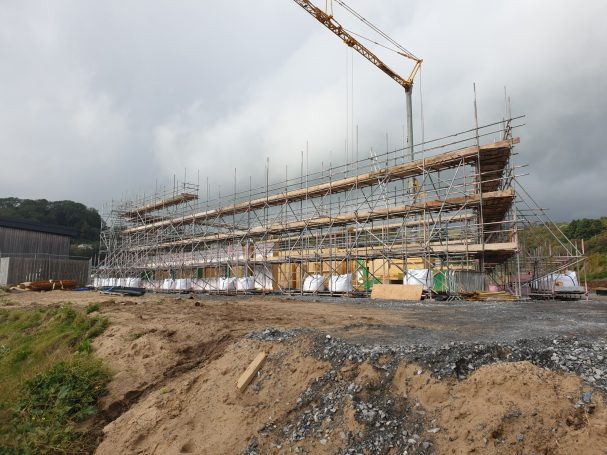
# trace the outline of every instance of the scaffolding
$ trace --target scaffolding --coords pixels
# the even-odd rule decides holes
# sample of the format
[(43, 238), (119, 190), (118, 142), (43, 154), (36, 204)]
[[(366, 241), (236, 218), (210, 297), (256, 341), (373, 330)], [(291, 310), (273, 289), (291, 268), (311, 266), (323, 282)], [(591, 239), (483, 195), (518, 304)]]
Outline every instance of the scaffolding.
[[(101, 258), (96, 275), (96, 285), (138, 285), (157, 291), (318, 293), (368, 295), (375, 283), (406, 283), (413, 270), (433, 271), (433, 282), (427, 291), (455, 297), (464, 291), (500, 288), (519, 296), (533, 294), (534, 284), (554, 273), (579, 265), (584, 258), (577, 246), (568, 241), (518, 183), (522, 165), (514, 165), (514, 147), (520, 140), (512, 134), (521, 125), (519, 116), (413, 146), (412, 162), (409, 148), (393, 150), (311, 172), (304, 168), (303, 153), (299, 175), (285, 178), (280, 182), (270, 182), (267, 164), (264, 185), (211, 198), (208, 185), (203, 198), (198, 184), (176, 182), (171, 189), (156, 191), (152, 195), (112, 204), (105, 212), (101, 240)], [(519, 229), (537, 221), (559, 238), (563, 249), (551, 257), (527, 252), (519, 239)]]

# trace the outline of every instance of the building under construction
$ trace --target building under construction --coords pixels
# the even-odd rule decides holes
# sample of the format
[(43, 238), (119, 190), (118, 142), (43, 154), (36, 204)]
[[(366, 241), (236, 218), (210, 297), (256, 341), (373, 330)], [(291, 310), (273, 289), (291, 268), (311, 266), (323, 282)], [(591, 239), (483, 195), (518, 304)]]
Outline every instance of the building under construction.
[[(326, 1), (324, 11), (309, 0), (295, 0), (296, 4), (405, 90), (407, 114), (407, 147), (311, 172), (304, 168), (303, 154), (299, 175), (270, 183), (268, 166), (264, 185), (211, 200), (208, 185), (202, 198), (198, 184), (175, 184), (169, 192), (156, 191), (151, 197), (122, 202), (108, 209), (101, 239), (102, 262), (98, 268), (97, 285), (141, 286), (162, 291), (332, 293), (368, 295), (377, 283), (421, 286), (426, 292), (456, 298), (464, 292), (491, 290), (509, 291), (512, 295), (578, 295), (582, 292), (574, 269), (582, 260), (582, 252), (564, 236), (517, 183), (519, 168), (513, 163), (514, 147), (520, 141), (513, 134), (517, 117), (474, 129), (413, 146), (412, 93), (413, 81), (423, 62), (341, 0), (335, 4), (370, 30), (382, 44), (346, 29), (333, 17), (333, 1)], [(537, 245), (530, 251), (519, 236), (521, 227), (538, 222), (559, 244), (547, 254)], [(357, 38), (393, 51), (414, 66), (408, 77), (401, 77)]]
[[(515, 147), (520, 140), (512, 135), (517, 118), (415, 146), (413, 161), (406, 159), (403, 148), (314, 172), (305, 172), (303, 158), (300, 174), (280, 182), (269, 182), (267, 168), (265, 185), (217, 198), (201, 197), (199, 184), (178, 183), (169, 191), (136, 200), (121, 202), (107, 209), (101, 240), (102, 261), (98, 268), (96, 285), (144, 287), (158, 291), (324, 293), (367, 295), (376, 283), (423, 284), (425, 291), (454, 298), (466, 291), (502, 289), (516, 295), (553, 295), (555, 285), (579, 265), (584, 255), (572, 242), (568, 242), (517, 182), (520, 166), (514, 165)], [(538, 222), (561, 242), (558, 251), (527, 250), (520, 237), (521, 228)], [(560, 283), (574, 293), (579, 292), (579, 283)]]

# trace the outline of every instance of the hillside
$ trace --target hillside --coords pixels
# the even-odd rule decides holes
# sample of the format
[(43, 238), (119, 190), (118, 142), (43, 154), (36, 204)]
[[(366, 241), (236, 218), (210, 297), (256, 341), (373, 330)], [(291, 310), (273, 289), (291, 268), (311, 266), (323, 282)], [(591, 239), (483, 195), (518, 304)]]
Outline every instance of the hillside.
[[(583, 240), (586, 255), (589, 257), (586, 266), (587, 280), (603, 280), (607, 279), (607, 217), (603, 217), (598, 219), (575, 219), (568, 223), (558, 223), (558, 227), (567, 238), (580, 245)], [(543, 226), (537, 225), (533, 225), (524, 229), (521, 235), (521, 238), (527, 248), (533, 248), (542, 245), (549, 245), (554, 249), (558, 248), (559, 240), (553, 237)], [(564, 240), (564, 236), (560, 241)]]
[[(76, 229), (78, 233), (77, 237), (72, 240), (71, 254), (90, 257), (98, 252), (100, 227), (102, 222), (99, 214), (96, 209), (88, 207), (81, 203), (68, 200), (60, 201), (49, 201), (45, 199), (35, 200), (11, 197), (7, 198), (0, 198), (0, 216), (36, 221), (42, 223), (54, 224)], [(81, 249), (77, 245), (85, 245)]]

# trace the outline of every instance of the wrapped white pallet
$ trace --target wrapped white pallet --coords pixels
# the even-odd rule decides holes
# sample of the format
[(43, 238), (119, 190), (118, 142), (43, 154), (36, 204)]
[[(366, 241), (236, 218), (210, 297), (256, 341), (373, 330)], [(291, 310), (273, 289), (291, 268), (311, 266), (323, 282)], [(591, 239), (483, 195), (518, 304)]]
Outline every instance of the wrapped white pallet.
[(127, 278), (126, 281), (126, 286), (131, 287), (138, 288), (142, 287), (142, 282), (141, 278), (137, 278), (131, 277), (133, 278)]
[(175, 288), (175, 280), (173, 279), (164, 279), (162, 283), (161, 289), (166, 291), (167, 290), (174, 290)]
[(191, 290), (192, 285), (191, 283), (191, 279), (178, 279), (176, 280), (175, 281), (175, 290), (182, 291), (187, 291)]
[(94, 288), (98, 288), (102, 285), (100, 285), (101, 279), (97, 277), (95, 277), (94, 279), (93, 277), (93, 282), (92, 284)]
[(325, 278), (321, 275), (312, 275), (305, 278), (303, 286), (303, 292), (316, 292), (324, 290), (324, 284)]
[(192, 291), (203, 291), (206, 283), (204, 279), (192, 279), (191, 282), (191, 287)]
[(346, 274), (344, 275), (331, 275), (329, 283), (329, 290), (332, 292), (350, 292), (353, 290), (352, 279), (352, 274)]
[(433, 275), (432, 270), (428, 269), (411, 269), (406, 272), (403, 280), (403, 284), (408, 285), (423, 285), (425, 290), (430, 290), (433, 286)]
[(129, 286), (128, 285), (128, 279), (126, 278), (119, 278), (118, 280), (117, 278), (117, 282), (116, 286), (125, 287)]
[(158, 289), (161, 285), (161, 283), (156, 281), (148, 280), (147, 279), (142, 282), (142, 287), (148, 290), (153, 290)]
[(219, 278), (213, 277), (215, 278), (206, 278), (205, 281), (205, 291), (215, 291), (219, 289)]
[(237, 290), (236, 289), (236, 278), (230, 278), (222, 277), (218, 279), (218, 284), (217, 289), (221, 291)]
[(238, 278), (237, 281), (237, 290), (251, 290), (255, 289), (255, 278), (251, 276), (251, 277)]

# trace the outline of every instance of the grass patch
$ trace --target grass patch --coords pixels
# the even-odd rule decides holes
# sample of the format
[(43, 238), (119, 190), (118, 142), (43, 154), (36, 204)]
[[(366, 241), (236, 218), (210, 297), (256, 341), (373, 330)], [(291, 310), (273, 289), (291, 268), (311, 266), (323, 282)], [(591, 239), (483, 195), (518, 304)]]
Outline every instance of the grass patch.
[(95, 413), (97, 400), (106, 391), (105, 387), (110, 378), (109, 373), (91, 353), (91, 340), (107, 327), (108, 319), (98, 316), (87, 316), (84, 312), (67, 306), (57, 308), (15, 309), (0, 309), (0, 453), (84, 453), (92, 451), (91, 439), (78, 427), (79, 423)]
[(100, 304), (96, 303), (97, 304), (91, 304), (87, 306), (85, 311), (87, 315), (93, 312), (99, 312), (101, 307), (100, 308)]

